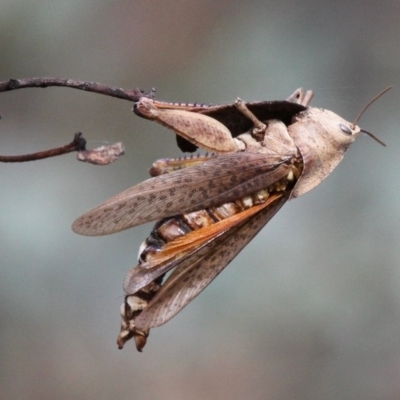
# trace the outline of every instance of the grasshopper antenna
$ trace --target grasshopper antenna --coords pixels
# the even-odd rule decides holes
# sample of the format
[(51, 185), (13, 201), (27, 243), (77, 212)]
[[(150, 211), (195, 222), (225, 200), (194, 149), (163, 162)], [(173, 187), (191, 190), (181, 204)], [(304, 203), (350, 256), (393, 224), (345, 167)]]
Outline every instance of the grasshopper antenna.
[(383, 146), (386, 147), (386, 144), (381, 140), (373, 134), (370, 132), (363, 129), (360, 129), (361, 132), (365, 133), (371, 137), (373, 139)]
[[(388, 87), (382, 91), (371, 100), (368, 103), (361, 111), (352, 126), (356, 126), (358, 122), (363, 114), (369, 107), (369, 106), (382, 96), (391, 89), (394, 86), (390, 86)], [(380, 144), (386, 147), (386, 144), (374, 135), (371, 133), (361, 128), (361, 132), (365, 133), (368, 135)]]

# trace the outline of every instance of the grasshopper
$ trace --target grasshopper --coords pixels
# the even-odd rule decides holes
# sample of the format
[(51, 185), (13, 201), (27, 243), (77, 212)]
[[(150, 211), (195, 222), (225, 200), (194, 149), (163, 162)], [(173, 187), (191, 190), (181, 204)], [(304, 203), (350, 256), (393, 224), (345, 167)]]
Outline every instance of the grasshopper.
[[(382, 144), (377, 138), (357, 125), (360, 115), (354, 123), (349, 122), (329, 110), (309, 107), (314, 92), (297, 89), (287, 100), (246, 103), (239, 99), (234, 104), (214, 106), (162, 102), (143, 96), (134, 105), (134, 112), (141, 117), (160, 123), (178, 134), (178, 146), (185, 151), (193, 151), (198, 147), (213, 152), (209, 155), (188, 158), (160, 160), (154, 163), (150, 171), (153, 177), (117, 195), (77, 219), (72, 227), (76, 233), (93, 236), (111, 234), (146, 222), (158, 220), (147, 240), (140, 247), (138, 265), (130, 270), (124, 282), (125, 300), (121, 307), (121, 330), (117, 340), (120, 349), (133, 337), (140, 352), (145, 346), (150, 329), (166, 323), (195, 298), (233, 259), (289, 199), (301, 196), (322, 182), (341, 161), (347, 149), (363, 131)], [(172, 270), (164, 283), (163, 278)]]

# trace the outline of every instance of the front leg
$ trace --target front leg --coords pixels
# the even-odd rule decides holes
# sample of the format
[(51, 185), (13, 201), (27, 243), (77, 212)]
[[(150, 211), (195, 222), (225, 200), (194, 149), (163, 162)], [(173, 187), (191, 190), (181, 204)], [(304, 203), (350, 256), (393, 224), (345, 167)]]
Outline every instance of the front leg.
[(235, 105), (240, 112), (245, 116), (252, 122), (254, 126), (251, 131), (252, 136), (257, 140), (261, 142), (264, 138), (264, 135), (266, 131), (267, 127), (267, 125), (259, 120), (248, 108), (244, 102), (239, 98), (236, 99)]
[[(281, 121), (275, 119), (271, 119), (263, 123), (254, 115), (243, 101), (239, 97), (235, 103), (236, 108), (253, 123), (253, 128), (249, 131), (238, 136), (238, 139), (244, 142), (247, 150), (253, 152), (284, 154), (297, 154), (297, 149), (293, 141), (288, 132), (286, 125)], [(297, 92), (299, 95), (299, 101), (303, 101), (305, 99), (304, 92), (299, 88), (292, 96), (294, 100)]]
[(151, 99), (146, 98), (142, 98), (134, 105), (135, 112), (148, 119), (153, 120), (165, 126), (197, 146), (210, 151), (220, 153), (224, 153), (235, 152), (244, 150), (244, 146), (242, 142), (233, 138), (228, 128), (217, 120), (208, 116), (180, 109), (168, 109), (158, 108)]

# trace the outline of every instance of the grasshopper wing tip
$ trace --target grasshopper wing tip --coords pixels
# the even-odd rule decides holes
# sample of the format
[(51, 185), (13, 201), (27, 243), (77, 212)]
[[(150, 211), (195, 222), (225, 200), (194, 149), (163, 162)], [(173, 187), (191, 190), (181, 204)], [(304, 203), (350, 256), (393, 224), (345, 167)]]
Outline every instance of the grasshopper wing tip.
[(90, 226), (89, 226), (83, 222), (85, 221), (81, 218), (83, 217), (78, 217), (73, 223), (71, 227), (73, 232), (82, 235), (89, 236), (93, 236), (93, 232), (92, 234), (91, 231)]
[(74, 221), (71, 227), (73, 232), (85, 236), (100, 236), (105, 235), (110, 233), (96, 221), (90, 218), (90, 214), (85, 214)]
[(86, 236), (102, 236), (112, 234), (129, 228), (131, 226), (124, 221), (111, 221), (107, 218), (103, 219), (99, 219), (99, 217), (97, 213), (88, 212), (75, 220), (71, 227), (74, 232), (81, 235)]

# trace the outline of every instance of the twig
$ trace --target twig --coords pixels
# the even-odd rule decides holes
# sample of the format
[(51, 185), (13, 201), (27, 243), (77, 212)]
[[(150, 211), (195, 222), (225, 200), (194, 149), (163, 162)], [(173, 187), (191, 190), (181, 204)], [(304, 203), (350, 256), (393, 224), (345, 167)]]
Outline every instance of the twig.
[(33, 161), (47, 158), (61, 155), (69, 153), (76, 151), (85, 151), (86, 141), (83, 137), (81, 132), (79, 132), (74, 135), (74, 139), (71, 143), (61, 147), (56, 148), (38, 152), (24, 155), (6, 156), (0, 156), (0, 162), (8, 163), (11, 162), (22, 162)]
[[(155, 90), (153, 89), (146, 93), (138, 88), (130, 89), (119, 88), (101, 84), (96, 82), (88, 82), (71, 79), (47, 77), (35, 78), (13, 79), (0, 82), (0, 92), (3, 92), (27, 88), (66, 87), (95, 93), (135, 102), (139, 101), (140, 98), (147, 97), (154, 99)], [(85, 149), (86, 142), (81, 133), (77, 133), (74, 138), (73, 142), (65, 146), (35, 153), (25, 155), (9, 156), (0, 156), (0, 162), (20, 162), (33, 161), (56, 156), (69, 153), (74, 151), (78, 151), (78, 160), (98, 165), (106, 165), (118, 159), (125, 151), (122, 143), (117, 143), (113, 145), (100, 147), (100, 148), (88, 150)]]
[(7, 81), (0, 82), (0, 92), (8, 91), (27, 88), (43, 88), (55, 86), (62, 87), (66, 87), (86, 91), (118, 98), (131, 101), (136, 102), (142, 97), (154, 97), (154, 89), (147, 93), (145, 93), (138, 88), (130, 89), (126, 89), (109, 86), (94, 82), (90, 82), (61, 78), (43, 77), (40, 78), (11, 79)]

